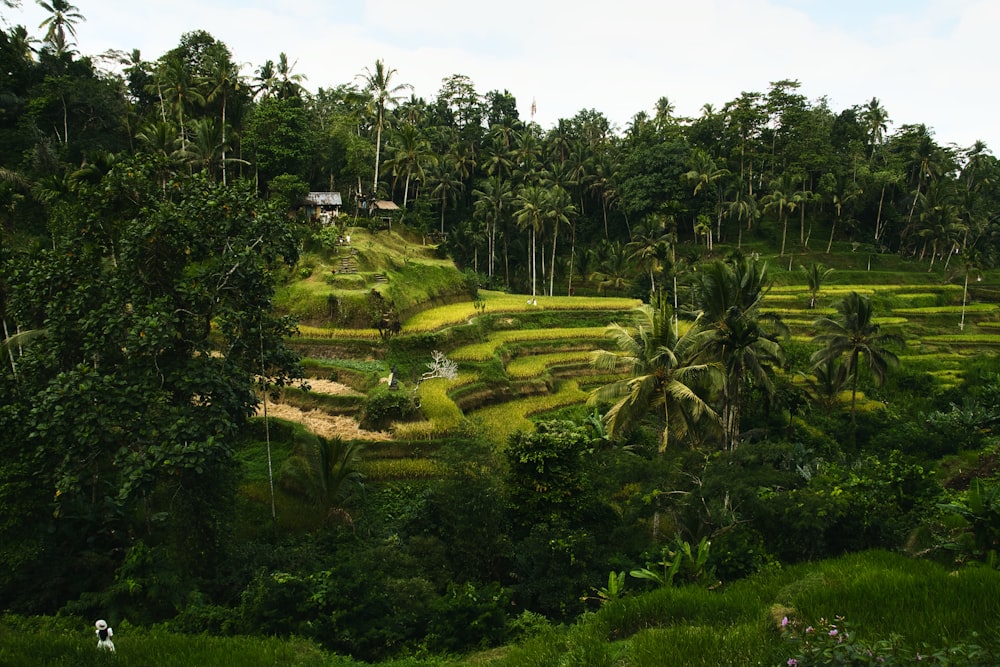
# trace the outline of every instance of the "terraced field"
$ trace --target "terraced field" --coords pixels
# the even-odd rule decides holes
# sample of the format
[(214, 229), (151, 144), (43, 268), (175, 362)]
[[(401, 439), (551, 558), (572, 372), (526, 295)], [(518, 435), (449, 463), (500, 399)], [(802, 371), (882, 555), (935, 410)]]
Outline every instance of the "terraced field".
[[(393, 424), (389, 432), (399, 442), (419, 443), (470, 431), (500, 446), (514, 430), (532, 428), (531, 417), (563, 406), (584, 403), (591, 388), (612, 378), (596, 375), (589, 362), (592, 350), (609, 346), (604, 327), (613, 322), (628, 324), (637, 299), (581, 297), (542, 297), (534, 303), (522, 296), (482, 291), (479, 300), (454, 303), (421, 311), (404, 322), (400, 339), (435, 335), (442, 351), (459, 366), (458, 378), (420, 381), (415, 377), (398, 378), (400, 391), (413, 392), (421, 407), (421, 419)], [(817, 308), (809, 309), (810, 293), (803, 285), (776, 286), (765, 299), (764, 312), (779, 315), (789, 328), (792, 340), (809, 345), (815, 333), (813, 323), (816, 317), (835, 314), (834, 301), (853, 290), (871, 297), (884, 330), (902, 334), (907, 346), (899, 352), (902, 363), (915, 368), (926, 366), (942, 384), (956, 383), (962, 360), (973, 355), (1000, 352), (1000, 302), (965, 299), (962, 286), (925, 284), (915, 285), (855, 284), (824, 287), (818, 295)], [(390, 369), (373, 360), (378, 354), (378, 338), (374, 331), (304, 329), (301, 343), (341, 345), (367, 357), (373, 371), (387, 377)], [(351, 414), (346, 404), (322, 403), (323, 390), (319, 386), (308, 393), (320, 396), (318, 408), (333, 414)], [(327, 371), (343, 361), (331, 360)], [(461, 329), (462, 335), (447, 335)]]

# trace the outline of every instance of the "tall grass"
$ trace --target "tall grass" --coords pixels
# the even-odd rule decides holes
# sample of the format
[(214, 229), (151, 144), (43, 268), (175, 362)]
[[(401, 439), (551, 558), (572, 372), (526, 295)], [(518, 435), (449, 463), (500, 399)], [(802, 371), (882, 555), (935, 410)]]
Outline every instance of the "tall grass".
[(493, 663), (493, 667), (614, 665), (621, 667), (752, 665), (783, 665), (797, 648), (782, 638), (777, 624), (783, 614), (807, 624), (843, 615), (863, 638), (876, 639), (896, 634), (916, 646), (925, 642), (935, 646), (967, 639), (975, 632), (986, 634), (993, 631), (1000, 611), (1000, 572), (987, 568), (964, 570), (956, 574), (936, 564), (882, 551), (872, 551), (830, 560), (771, 570), (714, 590), (701, 587), (665, 588), (612, 601), (567, 629), (553, 630), (527, 641)]
[(22, 620), (5, 617), (0, 634), (0, 663), (6, 667), (89, 667), (93, 666), (140, 667), (144, 666), (175, 667), (211, 666), (216, 667), (270, 667), (274, 665), (287, 665), (293, 667), (348, 667), (362, 664), (346, 658), (340, 658), (327, 653), (312, 643), (301, 639), (282, 639), (255, 637), (224, 638), (201, 635), (183, 635), (155, 630), (148, 631), (114, 623), (116, 652), (112, 654), (97, 649), (93, 628), (81, 620), (73, 627), (65, 621), (55, 627), (41, 619)]

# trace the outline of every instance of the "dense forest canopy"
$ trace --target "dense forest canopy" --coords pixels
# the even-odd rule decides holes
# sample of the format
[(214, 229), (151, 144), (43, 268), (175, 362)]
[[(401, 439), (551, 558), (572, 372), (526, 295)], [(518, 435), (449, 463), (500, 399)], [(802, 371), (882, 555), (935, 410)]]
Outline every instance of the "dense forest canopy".
[[(454, 651), (507, 640), (514, 611), (570, 619), (596, 600), (586, 591), (633, 564), (646, 580), (663, 584), (670, 558), (686, 549), (692, 562), (668, 576), (703, 585), (775, 565), (872, 547), (900, 546), (945, 498), (926, 465), (944, 452), (975, 451), (992, 441), (1000, 405), (996, 369), (982, 359), (962, 391), (931, 393), (927, 376), (914, 372), (892, 385), (897, 337), (881, 329), (869, 297), (852, 292), (815, 320), (816, 340), (787, 342), (787, 326), (761, 307), (773, 278), (756, 254), (766, 246), (791, 270), (803, 254), (892, 257), (953, 282), (980, 276), (1000, 260), (1000, 163), (985, 145), (944, 144), (923, 124), (890, 128), (890, 113), (876, 97), (840, 110), (801, 94), (798, 80), (777, 81), (692, 117), (678, 117), (667, 96), (618, 129), (598, 109), (584, 109), (546, 129), (521, 117), (508, 90), (478, 91), (467, 75), (448, 76), (433, 100), (413, 96), (400, 63), (376, 61), (350, 81), (310, 93), (292, 55), (280, 52), (245, 76), (228, 46), (203, 30), (182, 34), (176, 47), (150, 61), (137, 51), (84, 56), (73, 26), (85, 17), (65, 0), (51, 0), (44, 25), (0, 30), (0, 340), (0, 598), (15, 611), (93, 613), (105, 607), (149, 623), (173, 618), (179, 630), (308, 635), (332, 649), (375, 660), (406, 650)], [(302, 212), (305, 196), (312, 191), (342, 193), (344, 219), (367, 226), (374, 202), (394, 201), (407, 228), (462, 268), (472, 287), (544, 297), (596, 294), (641, 298), (634, 321), (610, 328), (611, 342), (592, 362), (607, 378), (577, 421), (553, 418), (494, 452), (473, 436), (442, 455), (443, 482), (391, 487), (358, 526), (336, 503), (358, 454), (351, 444), (314, 439), (291, 456), (300, 472), (323, 463), (303, 492), (346, 523), (302, 537), (263, 530), (235, 536), (239, 443), (259, 437), (253, 418), (262, 400), (305, 372), (288, 344), (297, 322), (273, 307), (276, 289), (321, 227)], [(997, 528), (969, 503), (951, 507), (972, 525), (960, 552), (968, 560), (996, 558)], [(397, 344), (404, 375), (435, 340), (430, 334)], [(859, 407), (864, 391), (906, 395), (877, 418)], [(817, 263), (805, 268), (813, 307), (827, 272)], [(971, 487), (992, 513), (1000, 496), (985, 485)], [(780, 435), (757, 450), (741, 446), (762, 433)], [(832, 415), (839, 394), (850, 393), (849, 409)], [(382, 344), (400, 330), (384, 326)]]

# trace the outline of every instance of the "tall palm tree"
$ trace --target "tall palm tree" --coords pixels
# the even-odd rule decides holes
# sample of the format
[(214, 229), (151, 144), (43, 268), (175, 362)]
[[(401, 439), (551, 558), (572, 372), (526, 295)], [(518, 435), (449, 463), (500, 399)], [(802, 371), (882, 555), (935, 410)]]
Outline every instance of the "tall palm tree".
[(226, 153), (228, 148), (227, 135), (227, 105), (230, 95), (238, 91), (242, 85), (238, 69), (229, 58), (221, 57), (214, 57), (209, 64), (208, 92), (205, 98), (207, 102), (213, 102), (218, 98), (221, 103), (221, 114), (222, 178), (222, 183), (227, 184)]
[(546, 218), (552, 221), (553, 226), (552, 249), (550, 268), (550, 283), (549, 296), (554, 296), (554, 284), (558, 233), (561, 225), (567, 225), (572, 226), (572, 220), (577, 216), (577, 207), (572, 203), (570, 193), (561, 186), (556, 185), (546, 191)]
[(838, 181), (835, 189), (830, 192), (830, 198), (835, 210), (836, 215), (832, 224), (826, 254), (831, 252), (837, 224), (841, 219), (844, 206), (859, 197), (863, 192), (860, 186), (855, 181), (845, 178)]
[(630, 376), (599, 387), (591, 392), (589, 399), (591, 405), (614, 402), (603, 418), (611, 438), (629, 433), (646, 414), (652, 411), (662, 411), (663, 429), (659, 447), (661, 453), (667, 449), (672, 432), (675, 439), (683, 437), (692, 423), (706, 417), (717, 422), (717, 415), (697, 391), (698, 383), (712, 380), (718, 369), (714, 364), (694, 362), (696, 323), (679, 336), (672, 326), (672, 308), (658, 301), (654, 304), (643, 304), (637, 308), (632, 328), (615, 323), (607, 327), (607, 333), (618, 350), (598, 350), (592, 354), (592, 366), (606, 372), (625, 372)]
[[(683, 175), (689, 183), (694, 184), (693, 195), (697, 196), (701, 190), (711, 191), (715, 199), (716, 219), (716, 230), (714, 234), (718, 237), (721, 233), (721, 223), (723, 215), (723, 179), (731, 173), (728, 169), (718, 166), (715, 161), (704, 151), (696, 148), (692, 153), (691, 160), (691, 169)], [(708, 250), (712, 251), (712, 233), (709, 228), (708, 235)]]
[(546, 190), (538, 186), (527, 186), (520, 189), (516, 197), (516, 220), (521, 229), (530, 228), (531, 232), (530, 243), (530, 268), (531, 290), (532, 297), (536, 296), (536, 280), (537, 276), (536, 267), (537, 234), (543, 230), (547, 212)]
[(870, 147), (870, 152), (869, 159), (873, 156), (876, 150), (882, 142), (884, 137), (890, 120), (887, 112), (876, 97), (873, 97), (862, 109), (860, 116), (862, 127), (865, 131)]
[(407, 208), (411, 180), (422, 181), (426, 178), (425, 168), (436, 165), (438, 161), (429, 141), (421, 135), (417, 127), (411, 124), (405, 124), (398, 131), (386, 148), (392, 152), (391, 167), (395, 177), (404, 176), (404, 189), (403, 208)]
[(443, 235), (445, 231), (444, 224), (446, 207), (449, 202), (456, 202), (464, 186), (461, 180), (456, 177), (453, 171), (443, 165), (437, 165), (433, 172), (432, 178), (431, 195), (439, 200), (441, 205), (440, 227), (440, 231)]
[(761, 199), (764, 211), (776, 211), (779, 223), (782, 227), (782, 239), (780, 256), (784, 256), (787, 234), (788, 216), (793, 213), (799, 202), (794, 184), (790, 176), (786, 174), (771, 182), (771, 191)]
[[(759, 308), (770, 284), (766, 264), (753, 260), (737, 259), (731, 263), (715, 261), (694, 274), (693, 293), (695, 306), (703, 319), (703, 325), (698, 335), (698, 357), (720, 363), (724, 377), (721, 414), (726, 447), (732, 451), (737, 447), (740, 434), (740, 422), (745, 386), (753, 384), (770, 393), (774, 387), (770, 375), (782, 359), (782, 349), (776, 338), (784, 328), (779, 319), (762, 317)], [(764, 325), (769, 322), (773, 325), (769, 330)]]
[(185, 111), (194, 105), (201, 105), (205, 103), (205, 98), (198, 88), (198, 83), (185, 63), (179, 57), (168, 57), (161, 62), (156, 74), (156, 80), (154, 84), (161, 96), (161, 105), (165, 107), (170, 106), (176, 115), (182, 152), (187, 150), (187, 132), (185, 124)]
[(875, 323), (870, 298), (852, 292), (836, 304), (839, 318), (821, 317), (813, 323), (819, 331), (813, 341), (822, 347), (810, 358), (815, 369), (835, 359), (846, 358), (845, 369), (851, 380), (851, 425), (855, 424), (856, 396), (862, 360), (877, 387), (881, 385), (889, 368), (898, 364), (898, 358), (888, 347), (902, 344), (902, 337), (895, 334), (882, 333), (879, 324)]
[(286, 53), (281, 52), (275, 68), (275, 73), (277, 81), (277, 87), (276, 92), (279, 99), (287, 99), (300, 97), (304, 90), (302, 83), (307, 77), (302, 74), (293, 72), (296, 63), (289, 64)]
[(372, 189), (373, 193), (377, 193), (378, 187), (380, 158), (381, 154), (381, 137), (385, 121), (385, 114), (387, 106), (394, 106), (402, 97), (403, 92), (413, 88), (408, 83), (393, 85), (393, 79), (398, 71), (387, 67), (381, 59), (376, 59), (374, 70), (366, 67), (364, 73), (358, 76), (364, 85), (364, 89), (371, 97), (371, 103), (374, 108), (376, 120), (376, 149), (373, 184)]
[(488, 255), (487, 268), (487, 275), (492, 277), (494, 272), (494, 261), (496, 253), (495, 245), (497, 228), (506, 217), (513, 200), (512, 190), (509, 181), (497, 174), (482, 183), (481, 187), (472, 193), (475, 199), (473, 207), (474, 215), (487, 226)]
[(37, 0), (37, 4), (49, 14), (38, 26), (47, 30), (43, 41), (50, 45), (58, 56), (66, 53), (69, 45), (67, 41), (67, 33), (75, 39), (77, 35), (75, 25), (86, 19), (79, 12), (77, 7), (71, 4), (66, 0)]

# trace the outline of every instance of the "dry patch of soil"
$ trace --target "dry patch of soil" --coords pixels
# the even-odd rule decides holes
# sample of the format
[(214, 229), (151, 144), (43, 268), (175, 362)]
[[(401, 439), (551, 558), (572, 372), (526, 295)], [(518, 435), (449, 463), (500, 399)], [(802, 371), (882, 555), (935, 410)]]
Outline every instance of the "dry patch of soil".
[[(268, 402), (267, 411), (269, 417), (279, 418), (303, 424), (309, 431), (325, 438), (359, 439), (373, 441), (385, 441), (393, 439), (390, 433), (383, 432), (374, 432), (361, 429), (356, 421), (349, 417), (337, 415), (331, 415), (321, 410), (315, 410), (304, 411), (298, 408), (283, 404), (276, 404)], [(258, 409), (258, 416), (263, 416), (263, 404)]]
[(310, 378), (306, 381), (311, 392), (332, 395), (360, 395), (355, 390), (347, 385), (337, 382), (325, 379), (317, 378)]

